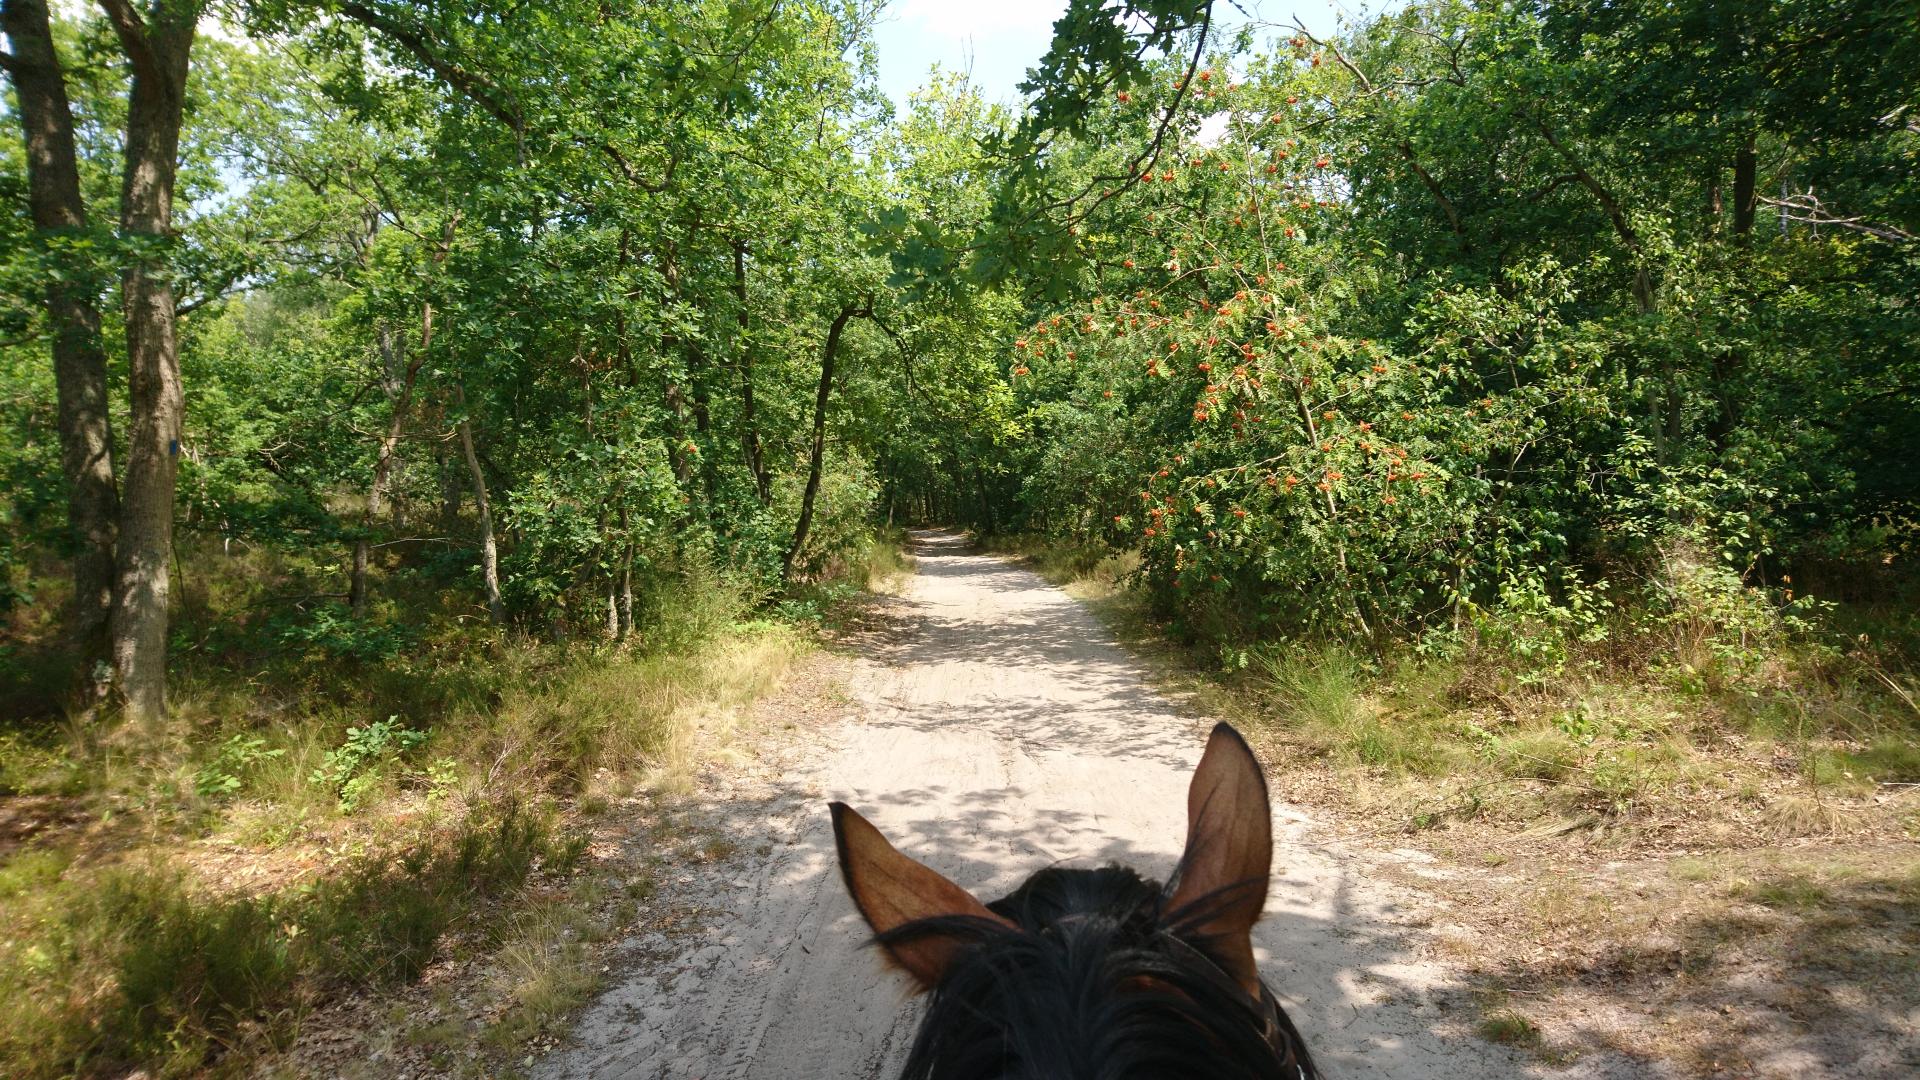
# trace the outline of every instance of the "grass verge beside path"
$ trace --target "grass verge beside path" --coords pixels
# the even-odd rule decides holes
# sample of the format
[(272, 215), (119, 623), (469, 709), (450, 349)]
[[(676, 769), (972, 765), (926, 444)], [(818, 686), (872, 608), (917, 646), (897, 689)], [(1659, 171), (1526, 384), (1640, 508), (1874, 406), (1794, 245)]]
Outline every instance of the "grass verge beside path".
[[(621, 930), (652, 893), (644, 872), (613, 883), (585, 872), (594, 822), (672, 799), (689, 789), (703, 756), (723, 747), (742, 714), (815, 647), (813, 626), (831, 621), (867, 587), (884, 588), (905, 568), (898, 537), (886, 537), (768, 610), (714, 582), (692, 582), (683, 594), (659, 598), (645, 643), (546, 645), (451, 630), (375, 661), (336, 656), (292, 657), (248, 678), (210, 668), (181, 672), (184, 689), (167, 730), (132, 733), (53, 726), (10, 730), (0, 741), (0, 1074), (23, 1079), (118, 1075), (383, 1074), (363, 1057), (370, 1040), (425, 1046), (435, 1069), (447, 1075), (508, 1076), (524, 1046), (551, 1033), (598, 985), (591, 945)], [(357, 1050), (320, 1065), (276, 1060), (297, 1042), (314, 1042), (309, 1023), (353, 999), (375, 1000), (435, 972), (471, 985), (439, 990), (462, 1003), (425, 1019), (407, 1009), (348, 1034)]]
[(1485, 1037), (1526, 1047), (1553, 1063), (1605, 1051), (1661, 1061), (1687, 1075), (1907, 1075), (1920, 1055), (1913, 1010), (1920, 1001), (1920, 724), (1895, 673), (1788, 651), (1760, 658), (1737, 678), (1714, 680), (1622, 645), (1587, 654), (1548, 675), (1488, 648), (1442, 657), (1365, 658), (1330, 642), (1289, 642), (1226, 651), (1174, 640), (1130, 582), (1137, 556), (1017, 538), (987, 541), (987, 549), (1020, 556), (1093, 609), (1120, 640), (1148, 661), (1163, 684), (1246, 730), (1268, 763), (1276, 797), (1318, 809), (1332, 825), (1376, 855), (1375, 868), (1435, 896), (1447, 917), (1435, 940), (1479, 987)]

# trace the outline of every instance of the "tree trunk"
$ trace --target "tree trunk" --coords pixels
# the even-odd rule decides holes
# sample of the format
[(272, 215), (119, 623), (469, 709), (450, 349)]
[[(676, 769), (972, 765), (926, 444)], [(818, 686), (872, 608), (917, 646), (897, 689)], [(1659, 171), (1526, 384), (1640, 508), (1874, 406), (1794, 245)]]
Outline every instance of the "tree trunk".
[(845, 327), (853, 317), (871, 315), (871, 300), (860, 306), (850, 305), (843, 308), (831, 324), (823, 350), (821, 373), (814, 410), (809, 469), (798, 520), (791, 543), (783, 559), (782, 581), (791, 580), (793, 563), (807, 541), (823, 467), (825, 423), (837, 353)]
[[(684, 389), (671, 369), (662, 367), (662, 396), (669, 418), (669, 457), (671, 466), (683, 494), (690, 497), (690, 482), (692, 475), (691, 440), (687, 434), (687, 403)], [(671, 251), (655, 254), (668, 290), (676, 297), (680, 296), (678, 270)], [(660, 340), (660, 355), (664, 358), (680, 353), (681, 339), (677, 333), (662, 333)], [(691, 521), (691, 509), (680, 519), (683, 527)]]
[(133, 69), (127, 116), (120, 230), (137, 248), (122, 277), (131, 407), (125, 491), (117, 539), (115, 595), (109, 630), (118, 690), (133, 718), (147, 722), (164, 716), (169, 579), (174, 503), (184, 406), (178, 363), (174, 297), (167, 249), (172, 241), (171, 215), (188, 64), (199, 4), (163, 5), (149, 26), (124, 2), (105, 5)]
[(695, 429), (702, 452), (699, 456), (702, 491), (704, 497), (703, 510), (710, 516), (716, 503), (715, 492), (717, 478), (713, 456), (707, 452), (711, 447), (711, 401), (702, 375), (705, 364), (704, 351), (696, 344), (690, 343), (686, 351), (688, 380)]
[(992, 511), (992, 503), (983, 472), (976, 462), (973, 469), (975, 490), (979, 499), (979, 512), (973, 516), (983, 527), (986, 535), (994, 535), (998, 530)]
[[(1715, 451), (1724, 452), (1740, 415), (1739, 394), (1734, 382), (1745, 363), (1744, 354), (1736, 349), (1715, 355), (1711, 363), (1716, 410), (1707, 427), (1707, 433)], [(1757, 149), (1755, 137), (1748, 135), (1736, 151), (1733, 182), (1734, 211), (1733, 236), (1735, 244), (1745, 247), (1751, 243), (1757, 208)]]
[[(361, 537), (355, 542), (350, 590), (351, 611), (356, 618), (364, 616), (368, 598), (367, 575), (370, 558), (370, 539), (366, 534), (385, 513), (393, 466), (419, 371), (428, 353), (433, 333), (433, 309), (431, 303), (422, 303), (420, 346), (398, 377), (398, 386), (391, 389), (391, 410), (387, 427), (381, 438), (366, 504)], [(381, 330), (380, 345), (389, 379), (397, 365), (393, 362), (394, 334)]]
[(456, 404), (461, 411), (457, 432), (470, 476), (477, 513), (484, 592), (491, 622), (496, 626), (505, 624), (498, 575), (497, 549), (485, 479), (474, 445), (462, 384), (456, 382), (454, 388)]
[(609, 640), (618, 641), (621, 635), (621, 622), (619, 604), (619, 575), (609, 567), (606, 576), (605, 582), (606, 614), (606, 632)]
[(1757, 153), (1756, 140), (1749, 135), (1737, 151), (1734, 168), (1734, 235), (1743, 243), (1749, 239), (1755, 223), (1757, 204)]
[[(66, 488), (74, 590), (69, 629), (88, 677), (88, 707), (97, 700), (100, 681), (90, 676), (108, 659), (108, 628), (113, 598), (115, 519), (118, 512), (108, 400), (106, 357), (101, 337), (101, 317), (85, 275), (71, 272), (49, 279), (44, 296), (51, 326), (63, 476)], [(27, 155), (28, 196), (33, 224), (44, 242), (63, 234), (82, 234), (88, 225), (79, 180), (72, 117), (44, 0), (5, 0), (0, 5), (0, 22), (14, 51), (10, 66)]]
[[(632, 567), (635, 552), (635, 543), (629, 538), (624, 547), (619, 572), (619, 586), (616, 640), (624, 641), (634, 630)], [(624, 508), (620, 514), (624, 533), (627, 522), (627, 515)]]
[[(692, 441), (688, 435), (686, 425), (687, 407), (684, 390), (669, 372), (664, 376), (662, 394), (669, 418), (670, 437), (669, 460), (676, 480), (685, 494), (689, 491), (692, 475)], [(663, 343), (664, 351), (670, 351), (677, 341), (669, 336)]]
[(735, 241), (732, 247), (734, 286), (737, 305), (737, 321), (740, 338), (738, 344), (738, 362), (741, 384), (742, 426), (743, 450), (747, 465), (754, 478), (758, 497), (763, 506), (771, 504), (772, 498), (770, 474), (764, 462), (764, 454), (758, 429), (754, 395), (753, 356), (750, 340), (749, 310), (745, 263), (747, 247), (743, 241)]
[(463, 487), (460, 476), (463, 467), (452, 461), (445, 448), (445, 444), (441, 441), (436, 450), (436, 460), (441, 493), (441, 531), (449, 535), (454, 532), (458, 524), (463, 502)]
[[(363, 535), (354, 541), (351, 556), (349, 591), (349, 603), (352, 616), (357, 619), (364, 617), (368, 597), (367, 580), (370, 563), (370, 541)], [(367, 511), (363, 518), (363, 528), (370, 527), (376, 501), (370, 493), (367, 502)]]

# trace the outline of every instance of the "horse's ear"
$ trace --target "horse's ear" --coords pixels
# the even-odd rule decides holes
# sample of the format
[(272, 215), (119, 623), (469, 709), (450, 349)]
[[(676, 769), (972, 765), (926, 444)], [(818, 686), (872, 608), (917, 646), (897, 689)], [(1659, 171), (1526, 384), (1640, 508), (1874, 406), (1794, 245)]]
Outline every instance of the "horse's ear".
[(1262, 992), (1252, 949), (1251, 930), (1262, 914), (1271, 870), (1271, 822), (1268, 795), (1262, 770), (1241, 735), (1223, 722), (1214, 728), (1190, 785), (1188, 800), (1189, 833), (1167, 909), (1186, 934), (1198, 939), (1257, 1000)]
[[(1012, 923), (996, 914), (963, 889), (935, 871), (898, 851), (870, 822), (841, 802), (830, 804), (841, 870), (851, 898), (877, 936), (881, 936), (917, 920), (939, 917), (973, 917), (1012, 927)], [(923, 991), (938, 985), (959, 949), (968, 939), (938, 932), (882, 943), (890, 958), (913, 977)]]

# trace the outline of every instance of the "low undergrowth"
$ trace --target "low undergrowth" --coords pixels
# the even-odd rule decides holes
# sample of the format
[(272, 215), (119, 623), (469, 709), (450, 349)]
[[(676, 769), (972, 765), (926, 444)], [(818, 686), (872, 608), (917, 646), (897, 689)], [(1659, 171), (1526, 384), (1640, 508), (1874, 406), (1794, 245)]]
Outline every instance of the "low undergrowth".
[(1100, 544), (1050, 540), (1028, 534), (983, 536), (976, 541), (987, 551), (1021, 558), (1029, 562), (1047, 579), (1066, 588), (1072, 594), (1088, 598), (1110, 597), (1141, 565), (1140, 553), (1129, 550), (1114, 550)]
[(1920, 729), (1910, 606), (1825, 608), (1819, 621), (1757, 629), (1720, 611), (1635, 625), (1630, 610), (1602, 632), (1553, 638), (1537, 623), (1509, 612), (1441, 648), (1409, 642), (1377, 653), (1335, 640), (1221, 642), (1156, 616), (1148, 591), (1122, 572), (1127, 554), (1020, 539), (989, 541), (990, 548), (1029, 556), (1039, 571), (1090, 603), (1120, 637), (1155, 662), (1165, 682), (1248, 731), (1267, 759), (1276, 797), (1321, 809), (1371, 848), (1423, 849), (1432, 864), (1383, 860), (1380, 869), (1443, 898), (1455, 916), (1437, 932), (1482, 989), (1481, 1034), (1557, 1062), (1600, 1051), (1662, 1059), (1699, 1074), (1758, 1072), (1844, 1050), (1844, 1042), (1899, 1023), (1899, 1004), (1920, 998), (1920, 927), (1912, 919), (1920, 885)]
[[(1586, 859), (1562, 841), (1503, 845), (1496, 865), (1480, 873), (1427, 873), (1419, 883), (1445, 900), (1450, 915), (1438, 928), (1439, 944), (1481, 987), (1488, 1037), (1532, 1033), (1514, 1041), (1557, 1063), (1599, 1053), (1623, 1054), (1652, 1070), (1654, 1061), (1683, 1076), (1904, 1075), (1913, 1043), (1897, 1035), (1920, 991), (1920, 861), (1910, 844), (1870, 840), (1691, 849)], [(1491, 849), (1459, 835), (1434, 846), (1453, 862), (1485, 857)]]
[(287, 1045), (303, 1012), (332, 987), (385, 987), (413, 980), (433, 958), (450, 926), (483, 916), (489, 905), (521, 888), (535, 871), (564, 872), (581, 852), (554, 818), (508, 804), (474, 809), (445, 835), (420, 838), (391, 850), (353, 857), (308, 880), (255, 894), (221, 891), (154, 853), (104, 866), (75, 866), (70, 851), (40, 847), (16, 853), (0, 872), (0, 893), (6, 894), (4, 962), (0, 962), (0, 1055), (13, 1075), (25, 1078), (102, 1074), (141, 1066), (160, 1076), (235, 1071), (250, 1054)]
[(1920, 681), (1905, 648), (1913, 615), (1899, 610), (1831, 612), (1832, 621), (1874, 627), (1841, 638), (1803, 624), (1797, 632), (1716, 627), (1706, 612), (1698, 620), (1667, 615), (1649, 626), (1624, 613), (1612, 633), (1554, 633), (1525, 615), (1481, 613), (1478, 633), (1367, 650), (1332, 638), (1278, 641), (1202, 635), (1156, 616), (1131, 553), (1015, 537), (989, 540), (988, 549), (1026, 556), (1042, 574), (1093, 604), (1124, 639), (1158, 650), (1177, 679), (1256, 733), (1271, 754), (1313, 770), (1313, 784), (1280, 783), (1299, 802), (1338, 804), (1387, 826), (1417, 831), (1477, 822), (1511, 828), (1553, 823), (1632, 840), (1694, 836), (1772, 840), (1847, 835), (1920, 838)]
[[(197, 649), (183, 650), (172, 717), (148, 728), (27, 716), (0, 731), (0, 1058), (9, 1077), (244, 1075), (295, 1042), (306, 1019), (343, 998), (405, 986), (450, 955), (484, 959), (494, 972), (485, 1025), (455, 1027), (473, 1045), (450, 1057), (480, 1076), (586, 998), (598, 981), (584, 954), (609, 908), (596, 875), (577, 875), (594, 817), (686, 790), (703, 754), (811, 648), (811, 624), (827, 621), (863, 586), (881, 587), (905, 567), (896, 536), (879, 537), (779, 603), (765, 604), (721, 578), (695, 575), (661, 585), (630, 640), (537, 641), (475, 628), (424, 603), (353, 621), (323, 604), (302, 617), (238, 618), (223, 579), (203, 579)], [(33, 695), (23, 661), (8, 681), (22, 701)]]

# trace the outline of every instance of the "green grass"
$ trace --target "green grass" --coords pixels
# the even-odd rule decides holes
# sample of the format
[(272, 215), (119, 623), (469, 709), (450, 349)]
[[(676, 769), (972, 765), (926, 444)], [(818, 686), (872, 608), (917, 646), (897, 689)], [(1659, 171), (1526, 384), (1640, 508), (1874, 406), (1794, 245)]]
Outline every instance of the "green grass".
[(1489, 1014), (1480, 1021), (1477, 1030), (1483, 1038), (1500, 1044), (1526, 1048), (1537, 1047), (1542, 1038), (1536, 1025), (1524, 1016), (1509, 1009), (1502, 1009)]
[(1725, 868), (1715, 860), (1695, 857), (1679, 857), (1671, 861), (1667, 867), (1667, 872), (1674, 880), (1688, 884), (1700, 884), (1714, 880), (1726, 873)]
[[(1304, 642), (1267, 648), (1253, 678), (1235, 682), (1260, 700), (1268, 736), (1401, 782), (1411, 818), (1432, 821), (1436, 791), (1419, 786), (1421, 779), (1441, 781), (1479, 812), (1491, 798), (1502, 814), (1523, 819), (1584, 813), (1615, 819), (1650, 812), (1697, 814), (1725, 798), (1761, 807), (1761, 817), (1782, 837), (1834, 834), (1845, 824), (1831, 797), (1859, 799), (1880, 783), (1907, 782), (1920, 773), (1920, 733), (1886, 695), (1873, 696), (1856, 685), (1824, 683), (1807, 674), (1793, 692), (1807, 713), (1794, 736), (1782, 737), (1774, 726), (1742, 743), (1743, 706), (1761, 695), (1750, 687), (1703, 700), (1685, 700), (1655, 679), (1603, 667), (1547, 680), (1517, 680), (1492, 657), (1394, 658), (1380, 664), (1363, 661), (1338, 644)], [(1782, 792), (1769, 748), (1781, 740), (1796, 749), (1804, 792)]]
[(1269, 728), (1345, 763), (1401, 775), (1432, 776), (1454, 771), (1462, 758), (1446, 710), (1436, 710), (1402, 690), (1396, 702), (1392, 686), (1419, 687), (1418, 672), (1403, 667), (1389, 676), (1374, 676), (1363, 661), (1342, 647), (1322, 643), (1272, 647), (1259, 652), (1252, 689), (1261, 699)]
[(588, 944), (604, 935), (604, 929), (584, 913), (589, 904), (578, 902), (538, 904), (513, 918), (506, 941), (494, 957), (508, 1008), (486, 1033), (486, 1040), (501, 1049), (514, 1049), (586, 1001), (601, 982), (587, 950)]
[(1016, 556), (1026, 561), (1044, 578), (1082, 598), (1105, 596), (1122, 587), (1141, 566), (1141, 556), (1136, 550), (1116, 550), (1100, 544), (1062, 542), (1031, 534), (1016, 533), (976, 536), (976, 544), (990, 553)]
[(912, 572), (913, 562), (908, 552), (907, 530), (899, 527), (885, 527), (871, 530), (850, 538), (813, 573), (806, 576), (802, 583), (788, 590), (790, 597), (803, 599), (813, 596), (863, 590), (885, 591), (903, 576)]
[(19, 794), (68, 794), (83, 789), (85, 782), (83, 772), (68, 755), (68, 738), (61, 724), (43, 723), (24, 730), (0, 731), (0, 796)]
[[(1334, 787), (1332, 794), (1424, 829), (1467, 816), (1514, 824), (1712, 818), (1723, 805), (1781, 838), (1906, 829), (1920, 835), (1920, 813), (1861, 806), (1879, 785), (1920, 781), (1920, 711), (1908, 655), (1884, 643), (1899, 637), (1877, 632), (1843, 643), (1777, 632), (1752, 638), (1745, 652), (1711, 658), (1712, 671), (1675, 663), (1665, 621), (1638, 630), (1634, 611), (1622, 611), (1605, 639), (1566, 640), (1550, 651), (1554, 664), (1503, 653), (1498, 634), (1391, 644), (1378, 656), (1331, 638), (1262, 639), (1232, 608), (1186, 613), (1180, 626), (1157, 623), (1147, 593), (1113, 570), (1124, 557), (1128, 573), (1139, 566), (1137, 554), (1028, 536), (988, 537), (988, 549), (1020, 555), (1055, 582), (1088, 599), (1122, 638), (1170, 655), (1177, 679), (1277, 749), (1306, 754), (1369, 779)], [(1782, 773), (1786, 754), (1798, 767)]]
[(1796, 875), (1788, 875), (1780, 878), (1750, 885), (1745, 891), (1747, 896), (1755, 902), (1771, 907), (1804, 910), (1818, 908), (1829, 900), (1831, 894), (1829, 890), (1815, 881)]
[(1286, 723), (1295, 724), (1304, 729), (1333, 733), (1351, 732), (1362, 722), (1362, 670), (1358, 661), (1346, 650), (1325, 647), (1317, 649), (1283, 648), (1272, 650), (1262, 661), (1274, 703)]
[[(301, 572), (256, 556), (195, 562), (191, 554), (171, 693), (175, 714), (157, 727), (74, 726), (46, 716), (0, 731), (0, 794), (33, 796), (50, 824), (0, 863), (0, 1070), (24, 1080), (144, 1070), (154, 1076), (245, 1074), (295, 1036), (302, 1016), (327, 998), (408, 984), (441, 954), (455, 925), (462, 941), (489, 942), (509, 980), (499, 1021), (478, 1037), (495, 1048), (516, 1046), (582, 1002), (596, 984), (589, 948), (599, 932), (566, 869), (584, 855), (586, 838), (571, 824), (642, 790), (685, 790), (697, 744), (723, 739), (751, 701), (769, 691), (809, 646), (807, 634), (728, 578), (694, 569), (649, 582), (632, 639), (538, 643), (458, 621), (438, 606), (437, 590), (394, 579), (366, 625), (299, 624), (298, 612), (258, 605), (263, 592), (295, 590)], [(320, 867), (288, 883), (242, 893), (231, 878), (203, 876), (189, 845), (202, 838), (248, 849), (276, 881), (294, 864)], [(860, 546), (840, 572), (878, 586), (908, 567), (897, 532)], [(404, 733), (338, 767), (352, 731), (388, 720)], [(28, 697), (35, 687), (28, 654), (0, 654), (0, 680)], [(812, 601), (828, 618), (852, 587), (841, 578), (813, 583)], [(634, 882), (613, 906), (630, 914), (651, 887)], [(536, 872), (545, 876), (535, 904), (525, 886)]]
[(1865, 747), (1820, 749), (1814, 753), (1813, 770), (1816, 781), (1823, 784), (1862, 788), (1878, 783), (1920, 783), (1920, 740), (1888, 734), (1875, 736)]
[(9, 861), (1, 878), (11, 887), (0, 954), (0, 1057), (21, 1080), (96, 1073), (134, 1062), (162, 1077), (221, 1072), (252, 1052), (284, 1046), (301, 1011), (322, 992), (347, 987), (374, 987), (410, 981), (434, 958), (447, 927), (520, 888), (536, 864), (561, 865), (578, 854), (578, 845), (547, 822), (509, 804), (472, 815), (451, 838), (357, 860), (309, 884), (256, 896), (212, 894), (179, 871), (157, 862), (78, 871), (45, 852), (23, 852)]
[(60, 848), (46, 849), (25, 848), (19, 851), (11, 858), (0, 864), (0, 901), (10, 901), (56, 884), (73, 859), (72, 852)]
[(914, 570), (914, 562), (907, 549), (908, 542), (906, 531), (900, 528), (889, 528), (877, 531), (859, 546), (853, 570), (848, 577), (863, 587), (871, 589), (883, 589)]
[(1483, 756), (1489, 765), (1501, 776), (1514, 779), (1563, 780), (1580, 768), (1585, 755), (1583, 749), (1559, 730), (1550, 728), (1542, 730), (1524, 730), (1489, 741)]

